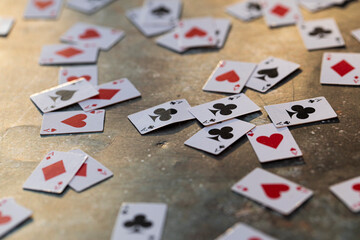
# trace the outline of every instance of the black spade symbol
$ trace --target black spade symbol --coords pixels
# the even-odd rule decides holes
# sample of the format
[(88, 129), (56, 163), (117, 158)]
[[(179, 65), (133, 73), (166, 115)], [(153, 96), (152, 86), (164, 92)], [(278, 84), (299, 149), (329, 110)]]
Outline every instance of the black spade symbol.
[(143, 227), (144, 229), (149, 228), (153, 225), (152, 222), (147, 220), (145, 215), (139, 214), (140, 215), (136, 215), (133, 220), (127, 221), (124, 224), (125, 227), (131, 229), (135, 233), (140, 233)]
[(61, 100), (64, 101), (68, 100), (72, 98), (76, 91), (77, 90), (60, 90), (54, 93), (59, 96), (52, 97), (54, 96), (50, 96), (50, 97), (54, 102), (60, 97)]
[(154, 122), (155, 122), (158, 117), (160, 121), (166, 121), (171, 119), (173, 117), (170, 115), (173, 115), (177, 113), (177, 110), (172, 108), (166, 110), (163, 108), (158, 108), (160, 109), (156, 109), (153, 113), (157, 115), (158, 116), (153, 116), (149, 115)]
[(296, 114), (296, 117), (300, 119), (306, 119), (310, 116), (308, 115), (311, 114), (315, 112), (315, 109), (311, 107), (308, 107), (304, 108), (303, 106), (299, 105), (295, 105), (290, 108), (295, 112), (293, 112), (286, 110), (290, 117), (292, 118), (292, 116)]
[(331, 34), (333, 32), (330, 30), (325, 29), (322, 27), (315, 27), (313, 31), (309, 32), (309, 35), (312, 36), (316, 36), (320, 38), (324, 38), (327, 34)]
[(157, 16), (160, 17), (162, 17), (169, 14), (171, 11), (167, 8), (163, 6), (161, 6), (157, 8), (152, 10), (152, 13)]
[(227, 126), (220, 129), (212, 129), (208, 131), (208, 134), (215, 136), (213, 137), (209, 137), (209, 138), (217, 141), (221, 141), (219, 139), (220, 136), (223, 139), (230, 139), (234, 136), (231, 132), (233, 131), (233, 128)]
[(277, 67), (275, 68), (259, 70), (257, 73), (263, 76), (257, 77), (255, 77), (264, 81), (266, 81), (266, 76), (270, 78), (274, 78), (278, 76), (278, 72)]
[(232, 114), (232, 110), (236, 109), (237, 107), (237, 105), (233, 104), (227, 104), (227, 105), (220, 103), (216, 104), (214, 104), (213, 107), (214, 108), (213, 110), (209, 109), (215, 116), (218, 111), (220, 111), (218, 112), (222, 115), (228, 115)]

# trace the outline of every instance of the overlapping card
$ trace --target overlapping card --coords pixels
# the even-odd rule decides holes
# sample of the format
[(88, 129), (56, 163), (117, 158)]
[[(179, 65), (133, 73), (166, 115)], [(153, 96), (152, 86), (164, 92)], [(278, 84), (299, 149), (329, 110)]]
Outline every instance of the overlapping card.
[(76, 80), (80, 78), (83, 78), (93, 85), (96, 86), (98, 85), (98, 69), (97, 65), (84, 65), (82, 66), (72, 66), (64, 67), (60, 68), (59, 73), (59, 84), (61, 84)]
[(115, 0), (72, 0), (68, 0), (67, 3), (67, 7), (78, 11), (87, 14), (92, 14), (96, 12), (104, 7), (109, 4), (115, 1)]

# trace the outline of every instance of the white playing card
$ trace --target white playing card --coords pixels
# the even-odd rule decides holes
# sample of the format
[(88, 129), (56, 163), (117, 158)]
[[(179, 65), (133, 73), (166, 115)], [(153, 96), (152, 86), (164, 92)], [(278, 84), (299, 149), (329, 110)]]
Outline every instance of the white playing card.
[(23, 186), (23, 189), (48, 192), (61, 194), (66, 187), (81, 167), (87, 158), (87, 155), (67, 152), (54, 151), (50, 151), (39, 164), (26, 181)]
[(238, 223), (229, 229), (222, 235), (215, 239), (216, 240), (277, 240), (243, 223)]
[(116, 0), (68, 0), (67, 3), (67, 7), (68, 7), (86, 14), (91, 14), (96, 12), (107, 5)]
[(334, 118), (338, 116), (325, 98), (324, 96), (315, 98), (286, 103), (266, 106), (264, 107), (275, 126), (279, 128), (280, 127), (289, 126), (307, 123)]
[(38, 18), (53, 19), (57, 18), (61, 10), (62, 6), (63, 0), (28, 0), (26, 8), (24, 15), (25, 18), (31, 19)]
[(321, 75), (320, 80), (321, 84), (327, 84), (350, 85), (360, 85), (360, 53), (324, 53), (323, 56), (321, 70)]
[(79, 104), (84, 111), (89, 111), (107, 106), (118, 103), (135, 98), (139, 97), (142, 95), (129, 80), (124, 78), (118, 80), (112, 81), (98, 86), (97, 89), (99, 91), (99, 95), (88, 99), (84, 101), (79, 102)]
[(240, 138), (244, 135), (249, 131), (255, 127), (255, 125), (236, 119), (231, 120), (209, 126), (202, 129), (186, 141), (184, 144), (188, 146), (208, 152), (215, 155), (219, 154)]
[(83, 78), (81, 79), (59, 85), (53, 88), (48, 89), (36, 94), (31, 95), (30, 98), (33, 102), (41, 111), (45, 113), (53, 111), (73, 104), (94, 96), (100, 94), (95, 87)]
[(328, 18), (329, 19), (324, 19), (308, 21), (305, 21), (298, 25), (298, 29), (305, 45), (308, 50), (312, 50), (329, 48), (345, 46), (345, 43), (343, 39), (336, 23), (334, 19)]
[(312, 12), (314, 12), (328, 8), (336, 4), (341, 4), (346, 1), (344, 0), (299, 0), (299, 4), (308, 10)]
[(250, 21), (250, 20), (258, 18), (262, 16), (262, 7), (259, 0), (246, 0), (244, 1), (238, 2), (229, 6), (227, 6), (226, 11), (231, 15), (244, 21)]
[(159, 45), (174, 51), (178, 53), (182, 53), (186, 51), (187, 49), (180, 46), (178, 40), (179, 36), (178, 31), (178, 29), (176, 29), (156, 39), (156, 43)]
[(129, 240), (161, 240), (166, 217), (167, 205), (162, 203), (123, 203), (119, 211), (114, 228), (112, 233), (111, 240), (120, 240), (124, 239)]
[(181, 12), (181, 7), (182, 5), (180, 0), (145, 0), (144, 4), (142, 8), (141, 17), (140, 21), (142, 25), (147, 26), (174, 26), (180, 16)]
[(232, 191), (233, 191), (268, 207), (284, 215), (289, 215), (313, 195), (312, 191), (295, 183), (259, 168), (256, 168), (238, 182), (232, 186)]
[(208, 79), (203, 88), (204, 91), (208, 91), (230, 93), (240, 93), (243, 88), (249, 79), (255, 68), (257, 64), (235, 61), (229, 61), (221, 60), (216, 67)]
[(72, 81), (76, 80), (79, 78), (84, 78), (90, 83), (95, 86), (99, 85), (98, 84), (98, 70), (97, 65), (85, 65), (83, 66), (78, 66), (64, 67), (60, 68), (59, 73), (59, 84), (61, 84)]
[(6, 18), (0, 17), (0, 36), (7, 36), (10, 31), (12, 28), (14, 24), (15, 20), (12, 18)]
[(189, 112), (189, 108), (191, 107), (185, 99), (180, 99), (178, 100), (170, 101), (148, 109), (129, 115), (128, 118), (141, 134), (145, 134), (152, 131), (165, 126), (175, 123), (190, 120), (195, 118)]
[(220, 99), (203, 104), (190, 108), (189, 111), (205, 126), (207, 126), (219, 122), (227, 120), (250, 113), (255, 112), (260, 110), (260, 108), (244, 94), (239, 94)]
[(276, 128), (273, 124), (267, 124), (265, 125), (257, 126), (247, 134), (247, 136), (258, 158), (261, 163), (297, 157), (302, 156), (302, 153), (291, 133), (287, 127), (280, 128)]
[(55, 45), (47, 45), (43, 46), (39, 62), (40, 65), (49, 65), (64, 64), (87, 63), (97, 63), (98, 53), (99, 49), (95, 47), (85, 47), (66, 44), (57, 44)]
[(296, 1), (294, 0), (263, 0), (263, 12), (265, 19), (266, 22), (269, 27), (278, 27), (283, 26), (292, 25), (301, 20), (302, 19), (300, 10), (299, 9)]
[(80, 149), (76, 149), (76, 150), (69, 151), (73, 153), (84, 154), (88, 156), (88, 157), (84, 164), (83, 164), (69, 184), (69, 186), (73, 189), (78, 192), (80, 192), (113, 176), (113, 173), (107, 168), (99, 162), (81, 150)]
[(356, 30), (351, 31), (351, 33), (354, 38), (360, 42), (360, 29), (356, 29)]
[(3, 198), (1, 199), (0, 200), (0, 238), (4, 237), (7, 233), (23, 222), (27, 219), (31, 217), (32, 213), (32, 211), (16, 203), (16, 201), (12, 198)]
[(86, 47), (96, 47), (106, 51), (113, 47), (116, 43), (123, 39), (125, 35), (124, 31), (112, 28), (96, 25), (79, 22), (72, 26), (65, 34), (60, 37), (61, 41), (67, 43), (72, 43)]
[(298, 69), (300, 65), (295, 63), (280, 59), (279, 58), (269, 57), (263, 61), (259, 64), (249, 80), (246, 84), (246, 86), (252, 89), (256, 90), (260, 92), (265, 92), (289, 75)]
[(216, 30), (215, 34), (217, 38), (217, 42), (216, 46), (217, 48), (221, 48), (223, 47), (225, 43), (229, 32), (231, 27), (231, 23), (228, 19), (222, 18), (214, 18)]
[(49, 135), (69, 133), (80, 133), (101, 132), (104, 130), (105, 110), (98, 110), (89, 112), (79, 111), (75, 111), (57, 112), (45, 113), (43, 116), (42, 124), (40, 132), (41, 135)]
[(360, 177), (356, 177), (351, 179), (334, 185), (330, 187), (331, 192), (342, 201), (352, 212), (356, 213), (360, 212)]

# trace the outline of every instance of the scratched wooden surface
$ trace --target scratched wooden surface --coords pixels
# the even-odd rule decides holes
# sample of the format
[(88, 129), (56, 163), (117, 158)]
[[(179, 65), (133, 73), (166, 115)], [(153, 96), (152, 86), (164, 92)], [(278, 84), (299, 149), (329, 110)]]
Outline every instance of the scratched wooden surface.
[[(152, 38), (145, 38), (125, 17), (125, 10), (142, 4), (142, 0), (125, 0), (117, 1), (90, 17), (64, 7), (59, 19), (55, 21), (34, 20), (26, 21), (21, 18), (27, 0), (1, 0), (0, 5), (0, 16), (12, 16), (16, 18), (16, 24), (9, 36), (0, 40), (0, 197), (14, 197), (17, 202), (33, 210), (33, 217), (8, 235), (5, 239), (109, 239), (121, 202), (166, 202), (169, 208), (163, 236), (164, 240), (213, 239), (237, 222), (245, 222), (279, 239), (319, 239), (354, 240), (360, 237), (360, 219), (358, 214), (353, 214), (327, 190), (330, 185), (359, 175), (360, 148), (359, 109), (360, 96), (358, 87), (332, 86), (320, 86), (319, 73), (323, 51), (307, 52), (295, 26), (269, 29), (262, 18), (246, 24), (225, 14), (224, 7), (236, 0), (184, 0), (183, 17), (209, 16), (230, 18), (234, 24), (224, 48), (220, 50), (194, 50), (182, 55), (177, 54), (157, 46)], [(184, 141), (202, 128), (195, 120), (178, 124), (141, 136), (127, 119), (127, 115), (173, 99), (186, 98), (192, 106), (224, 97), (220, 94), (204, 92), (200, 89), (220, 59), (259, 62), (269, 56), (282, 58), (301, 64), (301, 70), (266, 94), (245, 90), (246, 95), (262, 107), (262, 111), (242, 118), (258, 125), (270, 122), (263, 108), (266, 105), (321, 96), (325, 96), (339, 115), (339, 122), (309, 124), (290, 128), (304, 154), (303, 159), (289, 160), (266, 164), (260, 164), (249, 142), (244, 137), (218, 157), (183, 146)], [(128, 77), (142, 93), (142, 98), (107, 107), (105, 131), (99, 134), (86, 134), (40, 137), (39, 133), (42, 117), (29, 99), (29, 95), (56, 85), (59, 67), (41, 67), (37, 64), (42, 45), (58, 43), (60, 35), (78, 21), (98, 24), (126, 30), (127, 37), (109, 51), (99, 53), (99, 82), (103, 83), (123, 77)], [(80, 194), (68, 189), (61, 195), (48, 194), (22, 190), (22, 185), (45, 154), (50, 150), (68, 151), (77, 148), (81, 148), (113, 171), (114, 177)], [(313, 198), (288, 217), (282, 216), (230, 191), (232, 184), (257, 167), (261, 167), (312, 189), (315, 193)], [(346, 48), (329, 50), (336, 52), (360, 52), (360, 44), (350, 34), (350, 30), (360, 27), (360, 2), (354, 2), (344, 9), (334, 8), (313, 14), (301, 9), (305, 19), (335, 18), (346, 42)]]

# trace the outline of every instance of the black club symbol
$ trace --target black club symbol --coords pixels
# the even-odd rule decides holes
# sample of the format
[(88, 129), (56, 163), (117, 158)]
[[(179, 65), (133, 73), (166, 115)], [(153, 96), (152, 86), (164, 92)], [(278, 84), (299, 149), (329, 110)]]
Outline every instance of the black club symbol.
[(231, 132), (233, 131), (233, 128), (228, 126), (220, 129), (212, 129), (208, 131), (208, 134), (213, 135), (213, 137), (209, 137), (209, 138), (217, 141), (221, 141), (219, 139), (220, 136), (223, 139), (230, 139), (234, 136)]
[(166, 110), (163, 108), (158, 108), (160, 109), (156, 109), (153, 113), (157, 115), (158, 116), (155, 116), (149, 115), (154, 122), (155, 122), (158, 117), (160, 121), (166, 121), (171, 119), (173, 117), (170, 115), (173, 115), (177, 113), (177, 110), (172, 108)]
[(290, 108), (294, 111), (296, 112), (293, 112), (286, 110), (290, 117), (292, 118), (292, 116), (296, 114), (296, 117), (300, 119), (306, 119), (310, 116), (308, 115), (311, 114), (315, 112), (315, 109), (311, 107), (308, 107), (304, 108), (303, 106), (299, 105), (295, 105)]
[(124, 224), (125, 227), (131, 229), (134, 233), (138, 233), (141, 232), (142, 228), (149, 228), (153, 225), (152, 222), (147, 220), (145, 215), (139, 214), (140, 215), (136, 215), (133, 220), (127, 221)]
[(236, 109), (238, 107), (234, 104), (227, 104), (227, 105), (220, 103), (216, 104), (214, 104), (213, 107), (214, 108), (216, 109), (209, 109), (215, 116), (218, 111), (221, 115), (228, 115), (232, 114), (232, 110)]

